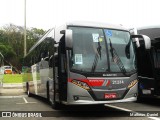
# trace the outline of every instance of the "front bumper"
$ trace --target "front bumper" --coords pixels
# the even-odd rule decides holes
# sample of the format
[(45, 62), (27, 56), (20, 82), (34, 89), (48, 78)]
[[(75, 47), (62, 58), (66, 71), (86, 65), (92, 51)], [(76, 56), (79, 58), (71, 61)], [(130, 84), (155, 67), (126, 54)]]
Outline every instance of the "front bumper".
[[(95, 101), (91, 95), (90, 95), (88, 91), (71, 83), (68, 83), (70, 90), (67, 97), (67, 102), (62, 102), (63, 104), (70, 105), (80, 105), (95, 104), (105, 104), (110, 103), (125, 102), (130, 102), (135, 101), (137, 100), (138, 84), (138, 83), (133, 86), (122, 99), (114, 100), (107, 99), (102, 101)], [(78, 97), (78, 99), (74, 99), (76, 98)]]

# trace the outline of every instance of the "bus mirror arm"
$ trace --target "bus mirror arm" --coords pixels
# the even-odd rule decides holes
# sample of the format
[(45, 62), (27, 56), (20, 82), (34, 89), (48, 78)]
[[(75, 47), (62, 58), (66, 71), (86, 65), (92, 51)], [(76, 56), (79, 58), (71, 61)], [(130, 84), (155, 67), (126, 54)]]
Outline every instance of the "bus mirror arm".
[[(140, 38), (144, 40), (145, 49), (151, 49), (151, 40), (148, 36), (144, 35), (131, 35), (131, 38)], [(141, 42), (142, 43), (141, 41), (143, 40), (136, 39), (135, 40), (137, 47), (141, 47), (142, 46)]]

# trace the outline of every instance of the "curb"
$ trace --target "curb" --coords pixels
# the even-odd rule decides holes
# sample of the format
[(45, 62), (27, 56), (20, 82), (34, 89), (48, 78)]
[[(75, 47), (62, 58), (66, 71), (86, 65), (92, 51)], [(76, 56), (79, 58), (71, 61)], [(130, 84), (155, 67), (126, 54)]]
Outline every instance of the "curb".
[(3, 83), (3, 89), (16, 89), (21, 88), (22, 90), (23, 86), (22, 83), (13, 84)]

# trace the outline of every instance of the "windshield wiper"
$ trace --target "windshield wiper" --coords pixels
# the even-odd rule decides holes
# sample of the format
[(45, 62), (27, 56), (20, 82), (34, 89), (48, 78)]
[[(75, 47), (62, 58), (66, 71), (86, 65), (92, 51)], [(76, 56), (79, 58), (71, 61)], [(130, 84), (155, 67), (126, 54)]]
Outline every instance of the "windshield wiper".
[(101, 50), (102, 48), (99, 41), (98, 44), (97, 51), (100, 57), (101, 60)]
[(126, 70), (122, 62), (117, 53), (115, 49), (113, 48), (112, 43), (109, 37), (110, 45), (110, 50), (112, 58), (112, 60), (116, 63), (123, 74), (126, 74)]
[[(94, 62), (93, 63), (92, 67), (91, 72), (94, 72), (96, 68), (98, 61), (99, 56), (101, 60), (101, 50), (102, 48), (100, 42), (101, 41), (98, 41), (98, 45), (97, 50), (98, 54), (95, 54)], [(97, 39), (99, 40), (99, 38)]]

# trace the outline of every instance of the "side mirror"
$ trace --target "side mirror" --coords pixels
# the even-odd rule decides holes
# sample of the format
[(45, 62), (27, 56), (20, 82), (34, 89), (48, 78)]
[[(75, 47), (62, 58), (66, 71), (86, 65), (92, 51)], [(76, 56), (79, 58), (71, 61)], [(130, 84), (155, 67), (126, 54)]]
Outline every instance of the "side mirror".
[(60, 31), (60, 33), (65, 35), (65, 45), (67, 50), (69, 50), (73, 48), (73, 41), (72, 34), (72, 30), (68, 29), (66, 30), (64, 30)]
[[(143, 40), (139, 40), (139, 39), (137, 39), (135, 40), (137, 47), (139, 47), (142, 46), (143, 43), (142, 42), (144, 42), (144, 47), (145, 47), (145, 49), (150, 49), (151, 48), (151, 39), (147, 36), (146, 35), (131, 35), (131, 38), (140, 38), (143, 39)], [(143, 41), (144, 40), (144, 41)]]

